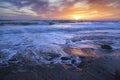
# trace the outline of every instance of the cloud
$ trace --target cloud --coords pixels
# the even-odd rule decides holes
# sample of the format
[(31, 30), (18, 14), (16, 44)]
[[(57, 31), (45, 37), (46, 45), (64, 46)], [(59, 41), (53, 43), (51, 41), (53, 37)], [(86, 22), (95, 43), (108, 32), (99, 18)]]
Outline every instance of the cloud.
[(21, 9), (17, 11), (23, 12), (28, 15), (35, 16), (37, 16), (37, 13), (31, 10), (33, 8), (31, 6), (27, 6), (25, 7), (19, 8)]
[(88, 8), (89, 6), (88, 1), (86, 0), (78, 2), (77, 2), (72, 6), (75, 8)]
[(2, 1), (0, 5), (0, 9), (2, 12), (0, 15), (4, 15), (10, 13), (9, 15), (13, 14), (11, 15), (15, 14), (13, 15), (19, 14), (17, 13), (24, 15), (22, 14), (32, 16), (37, 16), (37, 13), (39, 13), (39, 11), (44, 12), (45, 9), (46, 11), (46, 6), (45, 6), (47, 3), (43, 1), (39, 0), (41, 1), (37, 0), (28, 0), (24, 1), (26, 0), (20, 0), (22, 1), (18, 0), (19, 1), (15, 0), (17, 1), (11, 0), (4, 0), (6, 1)]
[(118, 8), (119, 7), (120, 9), (120, 0), (119, 1), (115, 1), (108, 4), (107, 6), (109, 7)]
[[(86, 12), (90, 14), (96, 14), (97, 17), (97, 13), (98, 15), (100, 11), (101, 12), (103, 12), (104, 11), (106, 15), (109, 14), (113, 14), (108, 16), (110, 17), (111, 16), (117, 16), (120, 17), (120, 16), (118, 16), (120, 7), (120, 0), (1, 0), (0, 5), (0, 16), (13, 16), (18, 17), (16, 16), (22, 17), (23, 15), (29, 17), (27, 16), (34, 18), (32, 17), (37, 18), (35, 17), (42, 18), (56, 18), (60, 17), (59, 18), (63, 16), (67, 16), (71, 14), (77, 13), (78, 14), (86, 14)], [(100, 15), (104, 15), (102, 14), (100, 14)]]

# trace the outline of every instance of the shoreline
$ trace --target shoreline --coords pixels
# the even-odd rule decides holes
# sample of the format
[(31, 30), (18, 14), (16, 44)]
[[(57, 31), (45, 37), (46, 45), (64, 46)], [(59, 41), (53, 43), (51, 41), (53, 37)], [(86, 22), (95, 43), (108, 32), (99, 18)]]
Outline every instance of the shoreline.
[(111, 53), (110, 54), (112, 55), (107, 55), (102, 57), (96, 58), (92, 60), (91, 58), (84, 58), (83, 66), (75, 67), (69, 65), (61, 64), (50, 64), (44, 65), (46, 64), (40, 65), (21, 65), (23, 66), (12, 64), (6, 67), (0, 67), (0, 80), (31, 80), (118, 80), (116, 79), (115, 79), (116, 71), (119, 70), (120, 70), (120, 53), (119, 55), (120, 50), (118, 50)]

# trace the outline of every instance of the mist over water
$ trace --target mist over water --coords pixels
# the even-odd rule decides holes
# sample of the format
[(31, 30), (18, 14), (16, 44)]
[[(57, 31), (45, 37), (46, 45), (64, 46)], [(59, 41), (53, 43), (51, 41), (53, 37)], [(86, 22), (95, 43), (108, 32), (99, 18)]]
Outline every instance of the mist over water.
[[(41, 24), (19, 25), (13, 25), (15, 24), (9, 25), (11, 24), (5, 25), (1, 25), (0, 28), (0, 54), (1, 56), (0, 61), (1, 65), (2, 63), (6, 63), (11, 59), (17, 58), (17, 62), (22, 61), (23, 57), (24, 58), (28, 60), (32, 63), (39, 64), (45, 63), (46, 64), (54, 63), (54, 64), (58, 63), (63, 64), (71, 64), (74, 66), (79, 64), (80, 62), (81, 64), (81, 58), (77, 56), (95, 56), (97, 55), (94, 51), (93, 49), (97, 50), (100, 49), (100, 45), (105, 44), (109, 45), (113, 47), (113, 49), (120, 49), (120, 22), (111, 22), (113, 21), (107, 22), (94, 21), (80, 22), (56, 22), (55, 24), (51, 25), (49, 25), (49, 22), (43, 21), (37, 21)], [(66, 61), (60, 59), (63, 57), (67, 57), (66, 56), (70, 58), (70, 59)], [(76, 63), (74, 64), (71, 63), (72, 60), (76, 60)], [(13, 22), (16, 23), (16, 21)]]

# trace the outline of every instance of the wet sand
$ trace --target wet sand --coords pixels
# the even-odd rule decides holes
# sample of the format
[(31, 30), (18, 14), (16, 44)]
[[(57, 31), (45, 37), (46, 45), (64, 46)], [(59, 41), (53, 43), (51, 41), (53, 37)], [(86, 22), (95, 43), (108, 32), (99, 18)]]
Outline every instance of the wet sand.
[(118, 80), (120, 79), (116, 79), (116, 71), (119, 70), (120, 70), (120, 50), (116, 50), (109, 53), (104, 53), (105, 55), (98, 58), (88, 57), (82, 57), (83, 61), (78, 67), (74, 67), (70, 65), (54, 64), (44, 65), (46, 64), (40, 65), (27, 65), (27, 64), (23, 66), (22, 64), (21, 66), (17, 64), (3, 65), (0, 68), (0, 80)]

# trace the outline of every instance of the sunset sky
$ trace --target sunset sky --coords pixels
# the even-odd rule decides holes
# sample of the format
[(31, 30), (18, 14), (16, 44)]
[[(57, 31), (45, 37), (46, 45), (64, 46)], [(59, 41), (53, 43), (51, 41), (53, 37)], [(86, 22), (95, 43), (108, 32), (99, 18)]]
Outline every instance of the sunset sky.
[(58, 19), (62, 20), (64, 19), (81, 20), (106, 20), (116, 20), (120, 19), (120, 0), (0, 0), (0, 19)]

